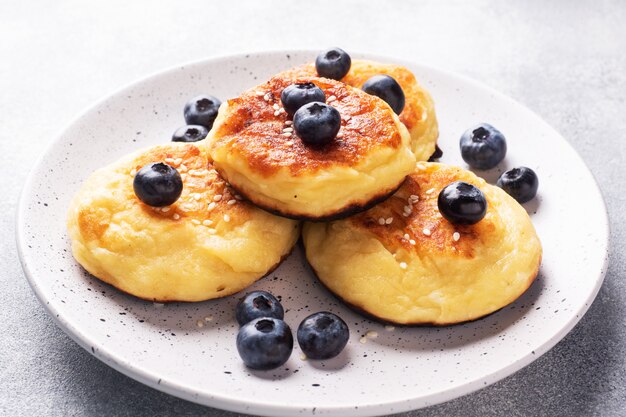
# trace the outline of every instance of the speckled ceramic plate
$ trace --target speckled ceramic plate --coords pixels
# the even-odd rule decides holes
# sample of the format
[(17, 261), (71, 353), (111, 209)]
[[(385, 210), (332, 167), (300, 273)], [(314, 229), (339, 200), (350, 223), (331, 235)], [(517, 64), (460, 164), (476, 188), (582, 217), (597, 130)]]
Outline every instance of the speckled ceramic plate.
[[(36, 295), (61, 328), (90, 353), (116, 369), (152, 387), (198, 403), (246, 413), (273, 416), (313, 415), (358, 416), (389, 414), (439, 403), (484, 387), (524, 367), (557, 343), (585, 313), (600, 287), (605, 272), (608, 226), (604, 204), (594, 179), (578, 155), (559, 134), (529, 110), (501, 94), (465, 78), (421, 65), (405, 63), (434, 96), (441, 130), (440, 143), (444, 153), (443, 162), (463, 165), (458, 149), (459, 134), (476, 122), (488, 121), (507, 135), (509, 149), (505, 163), (485, 176), (493, 182), (502, 168), (523, 164), (535, 169), (540, 178), (539, 198), (526, 205), (544, 246), (544, 259), (538, 279), (522, 297), (504, 310), (476, 322), (448, 328), (387, 328), (351, 312), (322, 288), (307, 269), (299, 248), (276, 271), (253, 286), (281, 296), (286, 310), (286, 320), (294, 330), (305, 316), (320, 309), (337, 312), (350, 325), (351, 337), (347, 349), (336, 359), (324, 362), (302, 361), (297, 345), (288, 364), (272, 372), (252, 372), (244, 367), (234, 346), (237, 327), (233, 312), (237, 297), (201, 303), (158, 305), (127, 296), (89, 276), (72, 258), (65, 226), (66, 211), (71, 197), (91, 171), (139, 148), (169, 141), (173, 131), (183, 123), (182, 108), (188, 97), (207, 92), (226, 99), (288, 67), (313, 59), (315, 53), (286, 51), (216, 58), (167, 70), (124, 88), (87, 110), (57, 138), (36, 165), (25, 186), (19, 206), (17, 224), (18, 245), (23, 267)], [(358, 339), (371, 329), (379, 334), (362, 345)]]

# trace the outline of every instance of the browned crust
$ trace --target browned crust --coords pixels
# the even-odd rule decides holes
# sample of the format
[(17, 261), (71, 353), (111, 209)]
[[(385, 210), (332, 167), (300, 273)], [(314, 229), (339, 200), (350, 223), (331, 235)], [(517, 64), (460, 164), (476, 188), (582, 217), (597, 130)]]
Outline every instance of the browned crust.
[[(244, 160), (252, 171), (264, 177), (270, 177), (281, 169), (288, 169), (292, 177), (310, 176), (321, 170), (339, 166), (353, 167), (365, 160), (378, 149), (386, 148), (399, 149), (402, 145), (402, 137), (393, 113), (380, 99), (337, 81), (313, 76), (301, 77), (285, 72), (229, 101), (224, 121), (214, 128), (210, 145), (212, 155), (216, 149), (225, 148), (239, 159)], [(294, 132), (290, 135), (284, 131), (291, 118), (283, 111), (280, 96), (284, 88), (293, 83), (314, 83), (325, 92), (327, 103), (337, 109), (341, 116), (341, 129), (336, 139), (323, 146), (313, 146), (305, 144)], [(333, 95), (336, 99), (328, 101)]]
[[(484, 182), (473, 174), (460, 168), (435, 164), (421, 164), (422, 169), (418, 169), (406, 178), (399, 190), (390, 198), (366, 211), (358, 214), (348, 219), (352, 227), (372, 233), (388, 249), (393, 252), (399, 248), (412, 252), (429, 253), (435, 257), (444, 254), (473, 258), (476, 245), (495, 244), (498, 216), (489, 216), (474, 225), (461, 225), (453, 224), (443, 218), (438, 208), (437, 199), (441, 190), (454, 181), (461, 180), (480, 187), (484, 187)], [(379, 224), (380, 219), (394, 218), (391, 224)], [(496, 210), (486, 195), (488, 202), (488, 213)], [(455, 232), (460, 234), (460, 238), (457, 242), (453, 238)], [(411, 196), (418, 196), (418, 201), (410, 202)], [(406, 207), (410, 207), (410, 213), (405, 215)], [(414, 240), (417, 245), (411, 245), (410, 240)], [(425, 228), (429, 231), (428, 235), (424, 234)], [(409, 239), (405, 238), (405, 234), (409, 234)]]
[(337, 211), (325, 214), (321, 216), (313, 216), (305, 214), (290, 212), (280, 208), (268, 206), (257, 200), (252, 196), (239, 189), (233, 184), (230, 185), (239, 194), (258, 207), (275, 215), (295, 220), (315, 222), (322, 222), (338, 220), (346, 218), (370, 209), (380, 203), (386, 200), (390, 197), (402, 186), (404, 179), (398, 185), (389, 190), (384, 191), (377, 194), (369, 200), (363, 203), (353, 203), (343, 207)]
[(525, 289), (517, 297), (507, 304), (494, 311), (472, 319), (456, 322), (445, 323), (423, 322), (415, 322), (407, 323), (397, 322), (377, 316), (363, 307), (349, 302), (333, 291), (320, 279), (317, 272), (310, 262), (305, 247), (305, 258), (307, 262), (307, 266), (318, 281), (325, 289), (337, 299), (343, 303), (353, 311), (367, 318), (382, 324), (392, 324), (396, 326), (407, 327), (447, 327), (465, 324), (481, 320), (496, 313), (510, 305), (522, 296), (530, 287), (538, 275), (541, 263), (541, 258), (540, 258), (534, 273), (530, 275)]
[[(378, 71), (382, 74), (386, 74), (394, 78), (408, 94), (407, 94), (405, 106), (399, 117), (405, 126), (410, 130), (423, 120), (425, 119), (426, 107), (423, 101), (424, 100), (423, 93), (418, 94), (417, 87), (417, 82), (412, 72), (403, 66), (383, 64), (376, 64)], [(364, 83), (373, 75), (371, 71), (358, 71), (364, 69), (360, 64), (357, 71), (352, 70), (343, 78), (340, 81), (356, 88), (361, 89)], [(287, 71), (290, 75), (300, 77), (317, 76), (317, 72), (314, 64), (310, 63), (299, 66)]]

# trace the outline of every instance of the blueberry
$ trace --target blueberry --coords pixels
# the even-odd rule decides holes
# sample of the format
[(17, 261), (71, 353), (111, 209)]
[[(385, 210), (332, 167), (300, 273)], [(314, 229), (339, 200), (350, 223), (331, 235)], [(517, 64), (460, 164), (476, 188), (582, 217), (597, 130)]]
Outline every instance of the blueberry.
[(282, 365), (288, 360), (293, 348), (293, 338), (290, 327), (283, 321), (279, 319), (267, 317), (261, 317), (250, 322), (241, 327), (237, 336), (236, 343), (239, 354), (246, 365), (250, 368), (260, 370), (267, 370), (276, 368)]
[(136, 196), (143, 202), (148, 205), (155, 207), (161, 207), (170, 205), (177, 201), (181, 194), (183, 189), (183, 185), (181, 177), (176, 169), (164, 163), (159, 162), (146, 165), (140, 169), (134, 177), (133, 186)]
[(326, 50), (318, 55), (315, 62), (316, 69), (319, 76), (336, 80), (340, 80), (349, 72), (351, 65), (351, 57), (343, 50), (337, 47)]
[(205, 138), (208, 134), (208, 130), (206, 127), (199, 125), (187, 125), (181, 127), (175, 131), (172, 137), (172, 142), (196, 142), (201, 140)]
[(187, 102), (184, 108), (184, 116), (185, 120), (188, 125), (200, 125), (210, 130), (217, 116), (221, 101), (215, 97), (207, 95), (202, 95), (194, 98)]
[(524, 203), (533, 199), (536, 195), (538, 187), (538, 178), (536, 174), (532, 169), (525, 167), (517, 167), (503, 173), (498, 180), (496, 185), (500, 187), (520, 203)]
[(443, 156), (443, 152), (440, 147), (436, 144), (435, 146), (435, 150), (428, 160), (428, 162), (433, 162), (439, 159)]
[(281, 101), (286, 112), (291, 116), (301, 107), (306, 104), (312, 102), (325, 102), (325, 95), (322, 89), (311, 83), (301, 83), (297, 84), (292, 84), (284, 89), (281, 94)]
[(465, 162), (472, 167), (483, 170), (490, 169), (494, 167), (504, 159), (507, 149), (506, 141), (504, 135), (494, 127), (486, 123), (482, 123), (471, 128), (464, 132), (460, 140), (461, 155)]
[(336, 356), (343, 350), (347, 343), (349, 338), (349, 329), (347, 325), (341, 318), (334, 314), (329, 312), (318, 312), (309, 316), (302, 321), (297, 331), (297, 339), (301, 349), (306, 356), (311, 359), (318, 359), (322, 360), (332, 358)]
[(296, 134), (306, 143), (314, 145), (322, 145), (330, 142), (335, 138), (340, 129), (341, 123), (341, 118), (339, 112), (334, 108), (326, 104), (319, 102), (313, 102), (304, 105), (296, 111), (293, 120), (293, 124)]
[(248, 294), (239, 301), (236, 308), (236, 318), (240, 326), (241, 326), (259, 317), (270, 317), (283, 320), (284, 316), (284, 309), (278, 300), (270, 293), (263, 291), (255, 291)]
[(387, 75), (375, 75), (367, 80), (362, 86), (362, 90), (371, 95), (377, 96), (386, 102), (396, 114), (400, 114), (405, 106), (405, 96), (401, 87), (395, 79)]
[(474, 224), (482, 220), (486, 213), (487, 209), (487, 202), (482, 191), (473, 185), (460, 181), (455, 181), (444, 188), (440, 193), (438, 197), (438, 207), (443, 217), (452, 223), (458, 224), (469, 225)]

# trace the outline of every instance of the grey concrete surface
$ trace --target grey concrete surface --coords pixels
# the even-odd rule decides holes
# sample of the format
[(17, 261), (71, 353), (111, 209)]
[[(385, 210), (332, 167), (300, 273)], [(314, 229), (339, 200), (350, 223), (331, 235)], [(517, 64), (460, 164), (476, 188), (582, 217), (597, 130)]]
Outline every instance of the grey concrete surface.
[(34, 159), (82, 108), (123, 85), (161, 68), (214, 55), (256, 50), (291, 48), (321, 48), (334, 45), (417, 61), (469, 75), (519, 100), (541, 115), (573, 144), (594, 173), (606, 198), (612, 229), (610, 265), (604, 286), (586, 316), (561, 343), (524, 370), (486, 389), (441, 405), (409, 413), (403, 416), (626, 416), (626, 229), (626, 172), (624, 168), (626, 148), (626, 2), (618, 0), (574, 1), (370, 1), (203, 1), (27, 1), (0, 1), (0, 150), (2, 181), (0, 204), (0, 416), (192, 416), (233, 417), (237, 414), (202, 407), (148, 388), (105, 366), (70, 340), (47, 316), (29, 288), (19, 264), (14, 241), (14, 218), (17, 196)]

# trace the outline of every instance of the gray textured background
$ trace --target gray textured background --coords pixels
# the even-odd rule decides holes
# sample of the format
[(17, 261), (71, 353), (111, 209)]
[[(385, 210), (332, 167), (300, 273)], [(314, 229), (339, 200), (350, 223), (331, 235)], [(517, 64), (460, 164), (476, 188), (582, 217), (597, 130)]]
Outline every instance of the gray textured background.
[(3, 179), (0, 203), (1, 262), (0, 281), (0, 415), (212, 416), (229, 417), (238, 416), (186, 402), (146, 387), (105, 366), (71, 341), (46, 315), (27, 284), (17, 258), (14, 240), (14, 215), (17, 196), (32, 163), (54, 137), (79, 111), (99, 98), (144, 75), (175, 64), (221, 54), (283, 48), (321, 48), (333, 45), (412, 60), (469, 75), (515, 98), (541, 115), (573, 144), (594, 173), (606, 198), (611, 222), (610, 265), (603, 288), (586, 316), (561, 343), (524, 370), (480, 392), (437, 406), (402, 416), (539, 416), (626, 415), (626, 368), (625, 200), (626, 102), (626, 1), (609, 1), (434, 1), (260, 1), (256, 0), (212, 2), (186, 1), (42, 1), (0, 1), (0, 154)]

